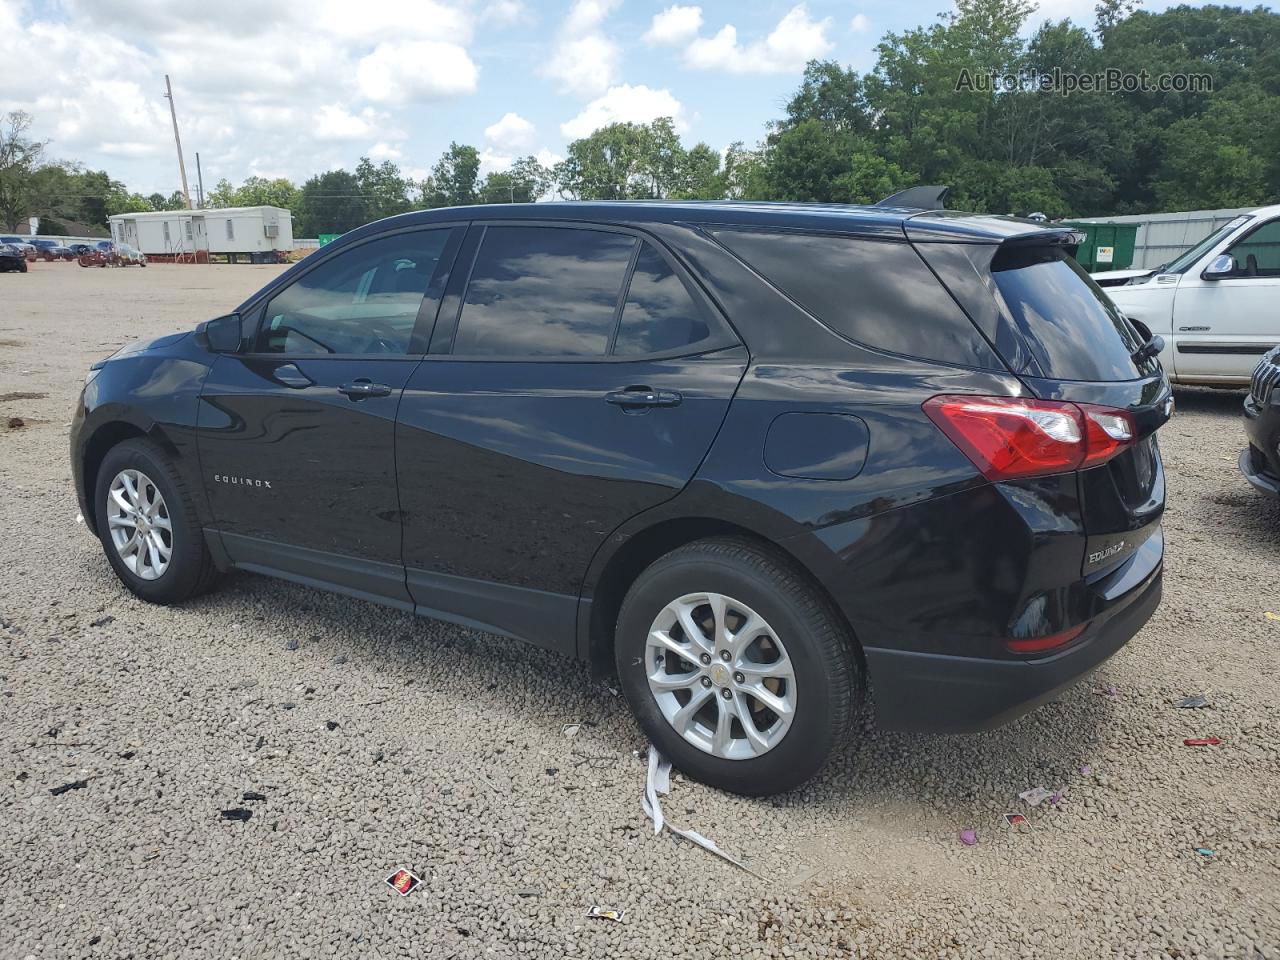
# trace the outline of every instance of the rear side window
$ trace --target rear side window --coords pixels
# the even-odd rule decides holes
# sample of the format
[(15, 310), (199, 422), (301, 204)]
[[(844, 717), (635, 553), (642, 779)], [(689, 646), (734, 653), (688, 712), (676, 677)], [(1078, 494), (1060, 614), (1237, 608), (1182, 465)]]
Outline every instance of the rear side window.
[(651, 354), (675, 350), (700, 343), (712, 335), (705, 314), (668, 263), (649, 243), (644, 243), (637, 256), (613, 351), (615, 355), (625, 356)]
[(605, 356), (608, 352), (623, 286), (637, 241), (629, 235), (577, 228), (500, 226), (486, 228), (471, 273), (451, 353), (458, 356)]
[(714, 229), (711, 235), (827, 327), (848, 338), (876, 349), (954, 364), (987, 368), (1000, 365), (982, 336), (908, 243), (813, 234)]
[(1074, 259), (1057, 247), (1002, 247), (992, 262), (991, 271), (1010, 319), (1021, 333), (1027, 348), (1037, 361), (1045, 377), (1064, 380), (1107, 381), (1136, 379), (1154, 372), (1154, 361), (1145, 361), (1141, 371), (1129, 356), (1141, 345), (1136, 332)]

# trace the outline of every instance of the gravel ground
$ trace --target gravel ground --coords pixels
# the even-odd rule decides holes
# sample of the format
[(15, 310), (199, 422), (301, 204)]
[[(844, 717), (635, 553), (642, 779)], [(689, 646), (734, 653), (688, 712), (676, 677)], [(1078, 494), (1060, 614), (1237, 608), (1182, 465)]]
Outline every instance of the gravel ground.
[[(676, 778), (665, 812), (746, 860), (754, 876), (668, 835), (653, 836), (641, 811), (644, 744), (620, 699), (573, 662), (478, 633), (252, 575), (229, 576), (215, 593), (175, 610), (144, 605), (121, 588), (76, 513), (67, 460), (67, 425), (84, 370), (126, 339), (185, 329), (230, 307), (279, 268), (154, 265), (145, 270), (83, 270), (72, 264), (36, 264), (28, 275), (0, 275), (0, 906), (0, 957), (773, 957), (1280, 957), (1280, 682), (1280, 576), (1280, 508), (1253, 493), (1236, 472), (1240, 394), (1191, 390), (1161, 435), (1169, 477), (1165, 602), (1150, 625), (1096, 675), (1014, 725), (990, 734), (951, 738), (874, 734), (807, 789), (777, 800), (744, 800)], [(399, 898), (382, 881), (399, 866), (415, 871), (423, 885)], [(1016, 795), (1037, 785), (1065, 792), (1060, 804), (1029, 808)], [(627, 911), (622, 924), (585, 917), (593, 904)], [(1219, 747), (1186, 748), (1183, 737), (1223, 737)], [(1176, 709), (1176, 700), (1205, 694), (1209, 709)], [(1007, 829), (1005, 812), (1027, 813), (1030, 829)], [(219, 819), (231, 807), (253, 812), (245, 823)], [(962, 845), (961, 829), (976, 829), (978, 844)], [(562, 724), (590, 720), (569, 738)]]

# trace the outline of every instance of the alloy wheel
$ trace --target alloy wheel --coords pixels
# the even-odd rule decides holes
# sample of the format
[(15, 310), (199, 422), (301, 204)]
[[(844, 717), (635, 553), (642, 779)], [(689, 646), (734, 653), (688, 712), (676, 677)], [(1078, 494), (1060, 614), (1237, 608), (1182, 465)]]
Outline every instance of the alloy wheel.
[(796, 715), (797, 693), (792, 663), (780, 638), (763, 617), (742, 602), (718, 593), (696, 593), (680, 597), (664, 607), (652, 623), (646, 643), (645, 670), (652, 695), (667, 721), (685, 740), (701, 750), (722, 759), (750, 759), (765, 754), (782, 740)]
[(153, 481), (139, 470), (126, 468), (118, 473), (109, 487), (105, 507), (111, 539), (118, 556), (129, 570), (142, 580), (156, 580), (169, 568), (173, 547), (173, 534), (171, 520), (165, 500)]

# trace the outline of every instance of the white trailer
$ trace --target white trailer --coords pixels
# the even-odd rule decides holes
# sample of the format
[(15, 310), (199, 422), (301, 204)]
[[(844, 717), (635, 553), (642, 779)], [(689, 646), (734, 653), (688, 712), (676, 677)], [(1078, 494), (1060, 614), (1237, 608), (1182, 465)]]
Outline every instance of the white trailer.
[(150, 258), (207, 262), (210, 256), (225, 256), (230, 260), (263, 261), (291, 252), (294, 244), (290, 211), (270, 206), (256, 206), (118, 214), (109, 217), (112, 239), (136, 247)]

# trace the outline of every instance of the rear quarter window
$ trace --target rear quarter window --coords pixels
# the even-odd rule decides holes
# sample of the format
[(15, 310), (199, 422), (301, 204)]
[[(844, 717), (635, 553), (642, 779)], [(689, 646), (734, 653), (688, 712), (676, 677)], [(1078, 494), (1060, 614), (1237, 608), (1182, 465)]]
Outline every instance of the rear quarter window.
[(706, 231), (784, 294), (833, 331), (853, 341), (879, 350), (958, 365), (991, 369), (1005, 369), (995, 353), (909, 243), (806, 233), (789, 233), (707, 227)]
[(1141, 370), (1130, 357), (1142, 344), (1135, 330), (1075, 260), (1058, 247), (1002, 247), (991, 263), (991, 270), (1006, 314), (1021, 334), (1027, 349), (1037, 362), (1044, 377), (1063, 380), (1108, 381), (1136, 379), (1156, 372), (1155, 360), (1145, 361)]

